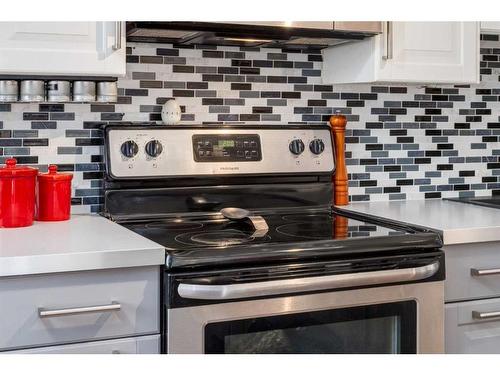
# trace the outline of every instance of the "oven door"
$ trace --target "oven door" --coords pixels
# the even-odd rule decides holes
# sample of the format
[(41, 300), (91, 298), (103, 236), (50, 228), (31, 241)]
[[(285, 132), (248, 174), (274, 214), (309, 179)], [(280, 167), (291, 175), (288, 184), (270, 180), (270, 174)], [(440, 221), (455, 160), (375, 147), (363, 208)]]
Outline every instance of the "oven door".
[[(417, 333), (416, 320), (417, 306), (415, 301), (403, 301), (391, 303), (349, 307), (297, 313), (209, 323), (205, 326), (204, 339), (205, 353), (260, 354), (270, 353), (283, 354), (307, 353), (358, 354), (372, 353), (383, 354), (416, 353), (416, 341)], [(318, 299), (323, 297), (318, 295)]]
[[(168, 353), (399, 353), (441, 353), (444, 349), (444, 294), (443, 281), (436, 277), (436, 268), (439, 262), (417, 267), (358, 273), (257, 282), (229, 284), (197, 284), (184, 281), (173, 286), (185, 300), (196, 302), (185, 307), (168, 308), (167, 315), (166, 349)], [(338, 285), (342, 290), (330, 291)], [(407, 282), (395, 285), (396, 280)], [(381, 285), (386, 277), (387, 286)], [(408, 277), (413, 278), (415, 282), (408, 282)], [(370, 283), (378, 286), (370, 287)]]

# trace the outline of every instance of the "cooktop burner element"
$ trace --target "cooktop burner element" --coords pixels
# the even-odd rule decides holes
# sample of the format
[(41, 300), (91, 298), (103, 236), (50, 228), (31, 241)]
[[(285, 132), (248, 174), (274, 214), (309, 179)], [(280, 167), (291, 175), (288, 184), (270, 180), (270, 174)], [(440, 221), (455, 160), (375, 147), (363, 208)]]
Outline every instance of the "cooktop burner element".
[[(251, 232), (245, 232), (232, 229), (227, 230), (187, 233), (181, 234), (175, 237), (176, 241), (182, 244), (191, 245), (204, 245), (222, 247), (238, 245), (254, 241), (257, 237), (253, 237)], [(265, 236), (264, 240), (270, 239), (270, 236)], [(262, 237), (258, 239), (262, 242)]]
[(276, 228), (276, 232), (286, 236), (301, 238), (306, 239), (315, 239), (319, 240), (324, 239), (322, 234), (331, 231), (331, 223), (327, 223), (301, 222), (286, 224)]

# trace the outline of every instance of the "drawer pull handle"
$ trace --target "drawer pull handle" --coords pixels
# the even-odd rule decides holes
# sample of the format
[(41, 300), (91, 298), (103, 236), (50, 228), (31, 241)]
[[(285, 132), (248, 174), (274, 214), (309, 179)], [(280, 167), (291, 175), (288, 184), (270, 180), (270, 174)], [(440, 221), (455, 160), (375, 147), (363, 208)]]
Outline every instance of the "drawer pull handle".
[(500, 268), (488, 269), (481, 269), (471, 268), (471, 275), (474, 276), (482, 276), (495, 275), (499, 275), (500, 273)]
[(41, 308), (38, 309), (39, 318), (43, 318), (59, 316), (65, 316), (78, 314), (102, 312), (117, 311), (121, 309), (121, 305), (116, 302), (112, 302), (111, 304), (73, 308), (57, 309), (50, 310)]
[(472, 311), (472, 317), (475, 319), (481, 319), (496, 318), (500, 317), (500, 311), (488, 312), (486, 312)]

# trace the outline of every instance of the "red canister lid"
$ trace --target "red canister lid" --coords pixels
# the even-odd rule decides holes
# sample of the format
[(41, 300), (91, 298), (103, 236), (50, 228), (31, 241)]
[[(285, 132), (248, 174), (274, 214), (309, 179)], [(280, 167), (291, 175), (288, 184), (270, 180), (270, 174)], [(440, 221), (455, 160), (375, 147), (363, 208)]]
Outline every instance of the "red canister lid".
[(0, 178), (11, 177), (23, 177), (36, 176), (38, 173), (38, 169), (30, 167), (24, 166), (17, 166), (17, 160), (14, 158), (10, 158), (5, 161), (5, 167), (0, 167)]
[(48, 173), (42, 174), (41, 173), (38, 177), (39, 179), (57, 181), (67, 180), (71, 180), (73, 177), (73, 175), (69, 173), (59, 173), (57, 172), (58, 168), (56, 165), (49, 165), (48, 169)]

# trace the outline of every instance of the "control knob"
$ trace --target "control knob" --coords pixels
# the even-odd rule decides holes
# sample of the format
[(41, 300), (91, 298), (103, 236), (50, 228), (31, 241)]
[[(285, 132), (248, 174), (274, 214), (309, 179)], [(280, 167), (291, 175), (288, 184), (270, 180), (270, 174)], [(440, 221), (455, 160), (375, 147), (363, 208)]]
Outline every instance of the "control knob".
[(304, 151), (305, 147), (303, 141), (300, 139), (295, 139), (290, 142), (289, 147), (290, 152), (295, 155), (299, 155)]
[(309, 147), (310, 151), (314, 154), (317, 155), (321, 154), (324, 150), (325, 146), (323, 141), (320, 139), (314, 139), (310, 142)]
[(151, 157), (155, 158), (159, 156), (162, 152), (163, 151), (163, 147), (161, 143), (157, 140), (150, 140), (145, 146), (145, 152)]
[(127, 141), (125, 141), (121, 146), (120, 151), (121, 149), (121, 152), (125, 157), (130, 158), (134, 157), (138, 152), (138, 147), (137, 143), (131, 140)]

